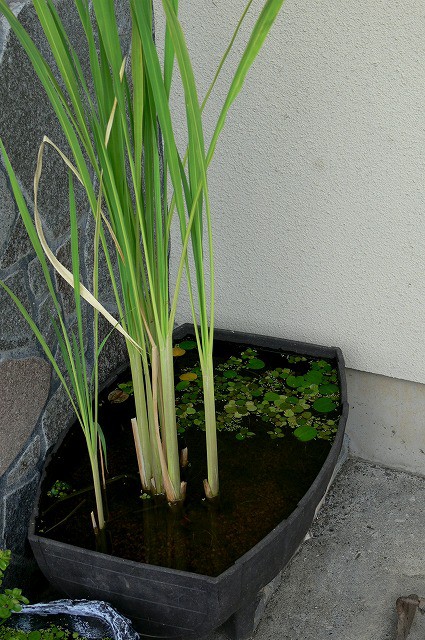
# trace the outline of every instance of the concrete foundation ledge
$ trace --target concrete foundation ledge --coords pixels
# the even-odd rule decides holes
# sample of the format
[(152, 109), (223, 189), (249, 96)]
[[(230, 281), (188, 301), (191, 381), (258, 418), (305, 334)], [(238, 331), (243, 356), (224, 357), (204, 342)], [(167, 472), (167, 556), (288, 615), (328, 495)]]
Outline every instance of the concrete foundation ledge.
[(350, 408), (347, 426), (347, 433), (350, 439), (350, 455), (395, 469), (407, 471), (417, 475), (425, 476), (425, 385), (418, 383), (365, 372), (347, 369), (347, 388)]

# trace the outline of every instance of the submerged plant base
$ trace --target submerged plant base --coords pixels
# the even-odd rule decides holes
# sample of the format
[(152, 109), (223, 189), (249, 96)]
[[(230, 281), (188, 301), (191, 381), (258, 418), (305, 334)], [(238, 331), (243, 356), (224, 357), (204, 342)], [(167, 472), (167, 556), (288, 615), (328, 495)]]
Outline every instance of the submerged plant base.
[[(128, 371), (122, 374), (114, 385), (103, 392), (100, 419), (108, 447), (107, 477), (109, 553), (121, 558), (217, 577), (292, 513), (317, 476), (330, 450), (339, 415), (339, 401), (334, 361), (309, 358), (219, 341), (214, 345), (219, 433), (220, 499), (211, 503), (204, 498), (203, 481), (206, 475), (205, 435), (202, 429), (201, 379), (196, 354), (190, 339), (179, 341), (176, 351), (176, 398), (181, 447), (188, 449), (188, 464), (181, 472), (188, 485), (186, 500), (182, 507), (171, 510), (163, 498), (141, 493), (130, 421), (134, 414)], [(96, 549), (90, 517), (93, 504), (88, 460), (79, 426), (75, 424), (69, 431), (47, 469), (42, 490), (37, 529), (40, 535), (88, 549)], [(116, 403), (112, 393), (116, 387), (124, 389), (129, 399)], [(307, 442), (293, 434), (307, 428)], [(60, 498), (52, 498), (52, 489), (61, 486)]]

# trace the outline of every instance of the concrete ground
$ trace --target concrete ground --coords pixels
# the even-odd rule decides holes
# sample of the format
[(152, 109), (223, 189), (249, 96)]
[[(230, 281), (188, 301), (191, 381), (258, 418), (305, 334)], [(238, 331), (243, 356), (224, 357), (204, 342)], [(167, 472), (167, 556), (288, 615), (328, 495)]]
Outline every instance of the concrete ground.
[[(281, 585), (274, 594), (253, 637), (257, 640), (383, 640), (395, 638), (396, 623), (395, 604), (397, 597), (414, 593), (425, 597), (425, 478), (376, 466), (351, 458), (341, 469), (311, 530), (311, 538), (305, 541), (283, 573)], [(425, 636), (425, 618), (417, 614), (408, 640), (423, 640)], [(226, 636), (219, 630), (209, 640), (223, 640)]]

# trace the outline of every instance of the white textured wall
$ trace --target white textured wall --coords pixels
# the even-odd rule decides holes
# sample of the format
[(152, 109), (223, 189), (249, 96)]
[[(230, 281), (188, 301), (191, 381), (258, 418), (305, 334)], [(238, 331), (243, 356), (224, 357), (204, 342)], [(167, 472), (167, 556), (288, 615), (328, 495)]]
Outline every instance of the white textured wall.
[[(425, 383), (425, 3), (393, 0), (287, 0), (283, 11), (247, 80), (246, 86), (232, 110), (210, 171), (216, 250), (216, 322), (218, 326), (273, 334), (318, 343), (340, 345), (351, 368)], [(202, 94), (245, 3), (240, 0), (181, 1), (181, 13)], [(224, 75), (205, 117), (209, 132), (227, 83)], [(184, 297), (179, 320), (189, 318)]]

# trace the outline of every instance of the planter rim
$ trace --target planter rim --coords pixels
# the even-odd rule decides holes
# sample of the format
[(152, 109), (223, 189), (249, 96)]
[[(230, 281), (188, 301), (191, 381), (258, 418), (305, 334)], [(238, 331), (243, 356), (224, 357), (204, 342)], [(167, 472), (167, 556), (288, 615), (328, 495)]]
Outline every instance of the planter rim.
[[(273, 529), (249, 550), (240, 557), (227, 569), (215, 577), (202, 574), (129, 560), (115, 556), (109, 556), (117, 562), (125, 562), (128, 567), (154, 569), (160, 573), (188, 576), (195, 580), (213, 585), (217, 584), (237, 571), (254, 556), (256, 555), (276, 537), (296, 518), (316, 486), (319, 485), (342, 445), (349, 408), (347, 397), (344, 357), (340, 348), (319, 345), (243, 332), (215, 329), (214, 334), (215, 339), (231, 342), (306, 354), (316, 357), (332, 358), (336, 360), (341, 394), (341, 413), (338, 423), (338, 429), (331, 447), (325, 460), (315, 479), (288, 518), (284, 519)], [(96, 560), (103, 558), (105, 554), (66, 543), (53, 540), (47, 536), (41, 536), (35, 533), (35, 525), (39, 510), (39, 501), (42, 487), (48, 465), (62, 443), (64, 438), (75, 421), (73, 418), (46, 458), (36, 494), (35, 504), (31, 517), (28, 534), (29, 541), (43, 544), (43, 540), (48, 540), (51, 547), (71, 550), (80, 548), (96, 565)], [(182, 338), (193, 330), (193, 326), (187, 322), (175, 328), (173, 334), (176, 339)], [(121, 372), (128, 368), (128, 363), (115, 370), (114, 374), (108, 378), (102, 388), (107, 388)]]

